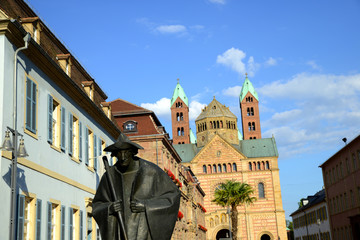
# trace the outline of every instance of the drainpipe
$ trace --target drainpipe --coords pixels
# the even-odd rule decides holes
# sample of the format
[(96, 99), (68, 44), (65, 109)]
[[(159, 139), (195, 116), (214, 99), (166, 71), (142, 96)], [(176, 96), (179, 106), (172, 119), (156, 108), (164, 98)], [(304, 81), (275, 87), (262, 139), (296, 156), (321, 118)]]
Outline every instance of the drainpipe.
[(15, 220), (17, 199), (16, 195), (17, 175), (17, 150), (16, 152), (18, 135), (17, 128), (17, 57), (19, 52), (28, 48), (28, 44), (31, 39), (31, 36), (28, 32), (23, 39), (26, 46), (19, 48), (15, 51), (14, 57), (14, 61), (13, 84), (13, 121), (14, 137), (13, 144), (14, 147), (12, 163), (11, 186), (11, 204), (10, 227), (10, 240), (15, 240), (16, 236), (15, 235), (16, 225)]
[(157, 166), (159, 166), (158, 157), (158, 141), (156, 138), (156, 158)]

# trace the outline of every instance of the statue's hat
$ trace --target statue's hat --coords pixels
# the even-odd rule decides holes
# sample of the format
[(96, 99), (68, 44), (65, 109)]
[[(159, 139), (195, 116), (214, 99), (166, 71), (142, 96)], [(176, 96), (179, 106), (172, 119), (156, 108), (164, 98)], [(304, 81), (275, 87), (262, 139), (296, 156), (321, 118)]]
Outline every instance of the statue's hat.
[(110, 145), (104, 149), (104, 151), (109, 152), (114, 152), (122, 150), (133, 149), (144, 149), (141, 146), (131, 141), (126, 135), (121, 132), (116, 142), (111, 145)]

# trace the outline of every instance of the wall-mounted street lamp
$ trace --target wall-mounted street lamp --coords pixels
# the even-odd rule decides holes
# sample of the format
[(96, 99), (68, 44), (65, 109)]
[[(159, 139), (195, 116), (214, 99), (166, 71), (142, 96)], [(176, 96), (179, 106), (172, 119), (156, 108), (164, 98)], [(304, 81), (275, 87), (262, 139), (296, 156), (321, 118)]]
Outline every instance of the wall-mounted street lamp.
[[(26, 46), (16, 49), (14, 56), (14, 61), (13, 84), (13, 128), (7, 127), (7, 129), (5, 137), (4, 142), (0, 149), (8, 151), (12, 151), (12, 156), (11, 179), (11, 202), (10, 225), (10, 229), (9, 240), (16, 240), (16, 225), (15, 221), (16, 209), (17, 198), (16, 194), (17, 168), (17, 157), (24, 157), (28, 156), (24, 144), (23, 136), (17, 131), (17, 57), (19, 52), (23, 50), (28, 48), (28, 45), (31, 39), (31, 36), (28, 32), (23, 39)], [(18, 149), (16, 149), (19, 135), (21, 137), (20, 144)], [(12, 143), (10, 137), (10, 132), (12, 133), (13, 137)]]

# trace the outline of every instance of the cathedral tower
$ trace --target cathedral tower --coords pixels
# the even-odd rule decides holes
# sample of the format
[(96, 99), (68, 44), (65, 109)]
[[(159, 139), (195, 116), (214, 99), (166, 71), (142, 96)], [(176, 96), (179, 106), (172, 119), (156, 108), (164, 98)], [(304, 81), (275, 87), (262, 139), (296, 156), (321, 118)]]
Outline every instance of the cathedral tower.
[(197, 118), (195, 122), (197, 129), (197, 141), (198, 147), (203, 147), (213, 138), (215, 134), (219, 135), (227, 141), (232, 144), (239, 144), (239, 140), (237, 124), (237, 117), (230, 111), (228, 107), (218, 102), (214, 97), (211, 103), (203, 109), (201, 113)]
[(259, 102), (258, 95), (249, 79), (246, 73), (246, 77), (240, 93), (239, 99), (241, 112), (243, 135), (244, 140), (253, 139), (261, 139), (261, 129), (260, 125), (259, 106)]
[(171, 109), (172, 129), (173, 145), (180, 144), (190, 144), (190, 138), (189, 115), (189, 106), (188, 99), (183, 89), (179, 83), (179, 78), (171, 100)]

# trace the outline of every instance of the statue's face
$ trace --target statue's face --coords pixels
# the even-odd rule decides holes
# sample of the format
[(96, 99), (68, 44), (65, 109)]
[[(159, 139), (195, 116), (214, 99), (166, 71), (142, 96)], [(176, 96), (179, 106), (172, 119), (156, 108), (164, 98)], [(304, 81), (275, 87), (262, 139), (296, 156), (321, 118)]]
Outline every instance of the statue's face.
[(121, 150), (116, 153), (116, 157), (118, 158), (119, 163), (121, 167), (125, 167), (129, 166), (129, 165), (133, 160), (133, 154), (131, 150)]

